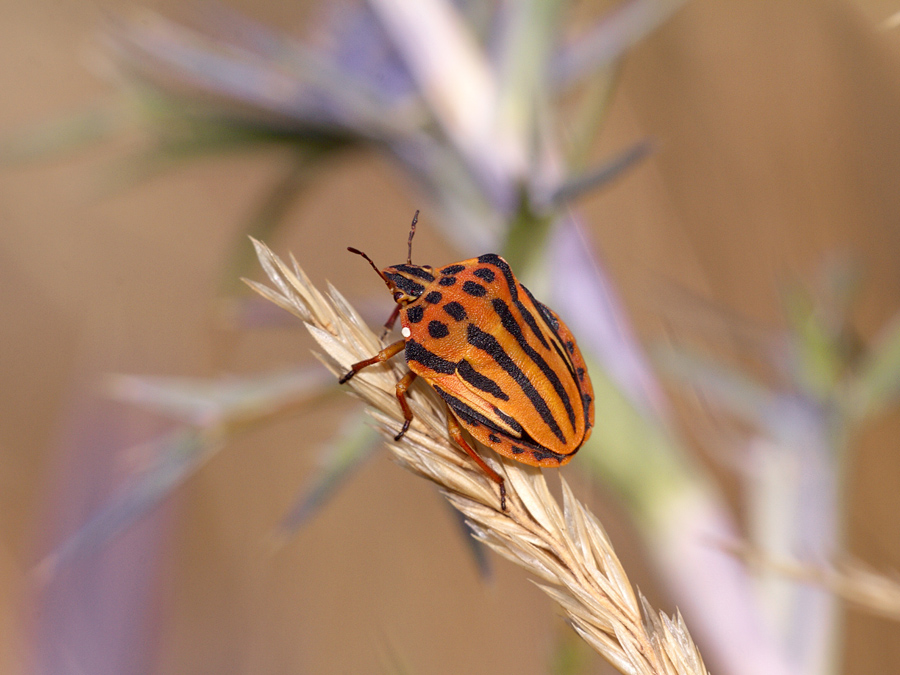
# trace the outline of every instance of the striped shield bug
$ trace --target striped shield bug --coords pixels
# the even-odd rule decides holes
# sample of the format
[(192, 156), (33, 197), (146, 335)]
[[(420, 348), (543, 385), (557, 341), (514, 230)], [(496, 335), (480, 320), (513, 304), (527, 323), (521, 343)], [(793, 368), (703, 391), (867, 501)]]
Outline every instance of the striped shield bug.
[(501, 509), (506, 511), (504, 479), (485, 462), (462, 435), (463, 428), (480, 443), (509, 458), (532, 466), (557, 467), (568, 463), (590, 435), (594, 419), (593, 391), (583, 358), (569, 329), (552, 310), (535, 299), (514, 275), (506, 260), (493, 253), (438, 268), (411, 264), (412, 241), (418, 216), (417, 210), (410, 227), (407, 262), (380, 270), (366, 254), (352, 247), (348, 250), (365, 258), (388, 286), (397, 304), (384, 328), (388, 332), (400, 318), (402, 339), (387, 346), (372, 357), (356, 363), (339, 380), (342, 385), (363, 369), (404, 352), (409, 370), (396, 386), (396, 395), (405, 418), (395, 441), (406, 433), (414, 416), (405, 395), (417, 375), (423, 378), (446, 403), (448, 432), (456, 442), (500, 488)]

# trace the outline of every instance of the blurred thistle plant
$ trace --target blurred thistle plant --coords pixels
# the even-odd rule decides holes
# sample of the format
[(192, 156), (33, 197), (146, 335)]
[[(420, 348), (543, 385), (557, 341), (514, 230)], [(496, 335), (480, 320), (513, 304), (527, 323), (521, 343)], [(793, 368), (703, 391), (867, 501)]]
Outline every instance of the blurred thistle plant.
[[(854, 441), (863, 425), (900, 402), (900, 313), (869, 346), (863, 344), (853, 328), (852, 317), (859, 295), (859, 271), (844, 260), (826, 263), (812, 289), (797, 282), (786, 286), (782, 296), (787, 329), (779, 334), (756, 329), (739, 331), (745, 344), (748, 339), (775, 382), (766, 385), (759, 376), (681, 347), (659, 349), (657, 362), (670, 374), (695, 388), (706, 404), (743, 424), (743, 431), (723, 443), (721, 438), (712, 439), (717, 448), (736, 447), (732, 464), (738, 468), (746, 502), (746, 542), (725, 547), (748, 562), (754, 572), (755, 594), (785, 653), (806, 672), (820, 673), (835, 672), (840, 662), (841, 599), (880, 616), (900, 618), (900, 583), (849, 559), (845, 546), (846, 493)], [(800, 616), (809, 630), (798, 632), (795, 627)]]
[[(123, 108), (153, 139), (144, 157), (130, 158), (126, 178), (134, 180), (199, 155), (263, 147), (286, 149), (290, 160), (244, 231), (260, 239), (271, 239), (287, 209), (315, 177), (320, 163), (345, 150), (368, 148), (388, 156), (427, 202), (422, 206), (465, 257), (491, 251), (502, 253), (532, 289), (566, 318), (590, 363), (596, 398), (597, 426), (576, 464), (614, 488), (631, 513), (673, 596), (721, 672), (818, 675), (833, 671), (825, 645), (840, 644), (833, 606), (816, 622), (789, 611), (773, 619), (766, 592), (754, 584), (745, 565), (730, 552), (741, 542), (733, 517), (710, 477), (689, 457), (671, 431), (665, 398), (587, 236), (568, 207), (579, 195), (610, 182), (650, 151), (644, 140), (594, 168), (585, 161), (609, 104), (621, 55), (681, 5), (680, 0), (624, 0), (593, 25), (564, 38), (566, 3), (543, 0), (492, 2), (432, 0), (370, 0), (364, 4), (330, 5), (330, 16), (316, 42), (292, 39), (219, 9), (194, 30), (145, 12), (136, 20), (114, 20), (104, 35), (129, 106), (81, 117), (81, 125), (63, 125), (5, 151), (8, 158), (40, 153), (55, 140), (94, 140), (105, 131), (119, 131)], [(322, 392), (306, 368), (297, 380), (245, 378), (227, 383), (138, 379), (118, 380), (117, 394), (185, 421), (185, 429), (153, 446), (149, 465), (132, 486), (47, 559), (55, 565), (101, 544), (166, 495), (237, 429), (265, 421), (273, 412)], [(819, 470), (810, 502), (797, 502), (788, 523), (771, 510), (751, 539), (754, 550), (763, 538), (799, 535), (798, 523), (817, 524), (803, 535), (828, 557), (839, 553), (839, 480), (844, 438), (832, 436), (833, 411), (821, 401), (833, 387), (844, 388), (819, 325), (797, 308), (792, 326), (795, 350), (784, 361), (820, 398), (778, 399), (749, 386), (738, 392), (739, 401), (762, 404), (753, 420), (774, 424), (779, 442), (794, 446), (797, 430), (813, 430), (813, 441), (785, 453)], [(299, 499), (284, 525), (293, 529), (374, 450), (375, 434), (350, 425), (312, 486)], [(900, 374), (883, 366), (898, 349), (876, 356), (866, 386), (851, 387), (844, 403), (860, 419), (895, 390)], [(675, 365), (688, 379), (729, 383), (717, 365), (705, 369), (678, 356)], [(223, 276), (230, 284), (249, 269), (249, 248), (242, 237)], [(749, 489), (761, 510), (773, 495), (797, 487), (772, 483)]]

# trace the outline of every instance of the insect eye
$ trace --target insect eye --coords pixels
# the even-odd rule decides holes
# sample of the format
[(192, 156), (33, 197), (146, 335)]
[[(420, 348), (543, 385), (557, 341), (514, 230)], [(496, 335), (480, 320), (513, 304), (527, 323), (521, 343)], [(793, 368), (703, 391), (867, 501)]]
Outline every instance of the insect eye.
[(395, 302), (399, 302), (400, 300), (404, 295), (401, 291), (395, 291), (393, 295)]

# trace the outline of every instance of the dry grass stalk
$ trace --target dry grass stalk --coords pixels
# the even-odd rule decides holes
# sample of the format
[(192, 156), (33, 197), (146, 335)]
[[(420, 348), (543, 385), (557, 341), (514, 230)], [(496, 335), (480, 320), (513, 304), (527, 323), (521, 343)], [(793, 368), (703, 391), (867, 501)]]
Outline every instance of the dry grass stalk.
[[(502, 555), (540, 577), (539, 586), (563, 607), (576, 631), (619, 670), (633, 675), (706, 674), (706, 668), (679, 614), (673, 619), (652, 610), (642, 597), (638, 600), (605, 532), (595, 517), (575, 498), (566, 482), (562, 480), (563, 504), (560, 508), (538, 469), (490, 455), (485, 459), (506, 478), (508, 512), (500, 511), (498, 488), (447, 436), (443, 402), (428, 387), (414, 386), (409, 397), (416, 418), (406, 436), (399, 443), (392, 440), (403, 420), (395, 395), (395, 385), (403, 373), (402, 361), (366, 368), (347, 385), (371, 407), (371, 412), (395, 457), (406, 467), (440, 485), (449, 501), (465, 515), (476, 537)], [(326, 295), (314, 288), (293, 257), (289, 267), (262, 243), (253, 241), (259, 258), (275, 289), (250, 281), (246, 282), (257, 292), (300, 318), (327, 355), (318, 357), (337, 375), (347, 371), (350, 365), (375, 353), (382, 345), (340, 293), (330, 286)]]
[(743, 559), (751, 569), (774, 573), (799, 582), (820, 586), (836, 596), (871, 614), (900, 622), (900, 579), (896, 573), (892, 576), (880, 573), (857, 561), (849, 560), (834, 565), (814, 564), (798, 560), (774, 558), (748, 545), (723, 546), (726, 551)]

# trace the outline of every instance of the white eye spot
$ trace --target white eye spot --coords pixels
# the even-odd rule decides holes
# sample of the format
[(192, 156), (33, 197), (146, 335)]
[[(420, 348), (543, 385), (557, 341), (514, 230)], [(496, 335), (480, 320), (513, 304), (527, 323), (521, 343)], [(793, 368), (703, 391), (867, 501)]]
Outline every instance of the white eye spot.
[(411, 331), (409, 327), (403, 327), (401, 331), (402, 336), (405, 338), (409, 338), (411, 334)]

